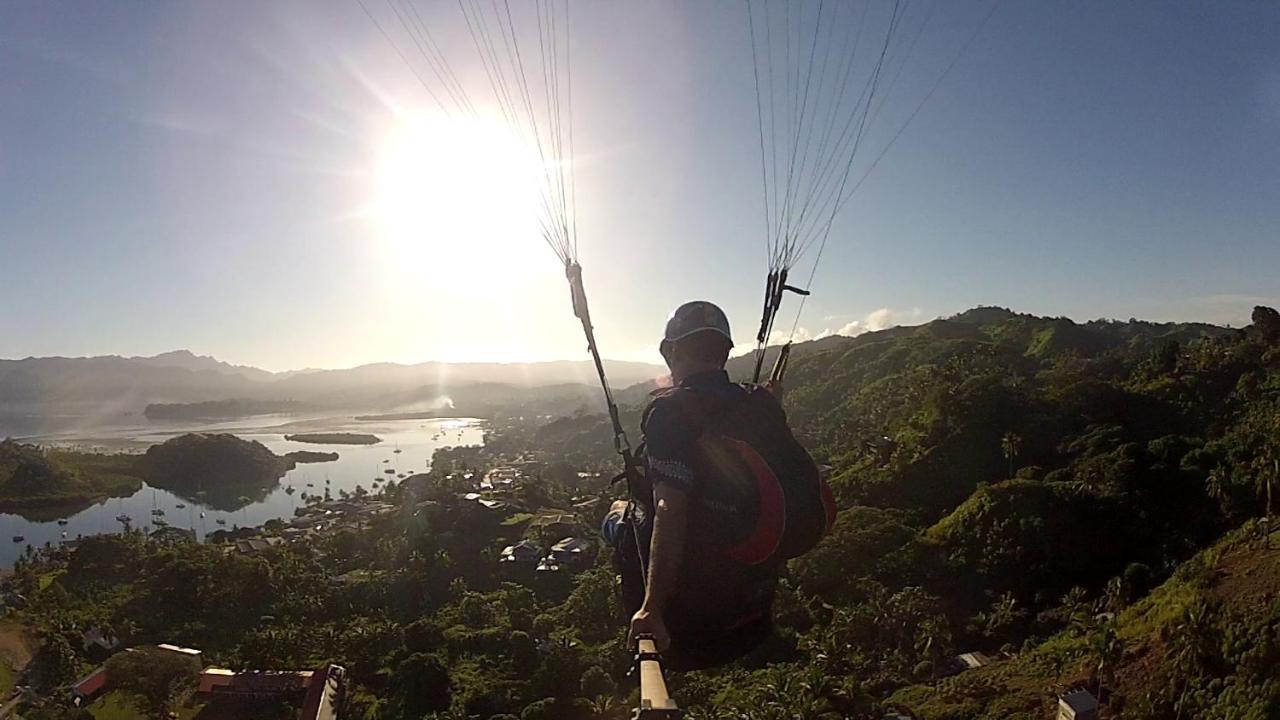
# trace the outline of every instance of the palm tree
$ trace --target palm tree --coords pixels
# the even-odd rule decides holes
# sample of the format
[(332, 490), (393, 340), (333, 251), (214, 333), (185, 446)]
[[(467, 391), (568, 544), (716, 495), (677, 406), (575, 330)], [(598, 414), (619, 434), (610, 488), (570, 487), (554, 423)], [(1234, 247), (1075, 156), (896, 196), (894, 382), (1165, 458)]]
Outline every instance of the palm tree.
[(1277, 421), (1277, 413), (1267, 408), (1252, 413), (1242, 424), (1243, 428), (1252, 438), (1253, 453), (1248, 468), (1252, 475), (1256, 496), (1264, 500), (1265, 517), (1271, 517), (1273, 510), (1274, 485), (1280, 481), (1280, 443), (1275, 440), (1275, 429)]
[(1097, 695), (1099, 704), (1102, 704), (1106, 686), (1114, 682), (1115, 667), (1123, 656), (1124, 647), (1114, 628), (1114, 621), (1108, 621), (1102, 624), (1094, 638), (1093, 647), (1097, 660), (1095, 668), (1097, 679)]
[(601, 717), (609, 715), (614, 710), (617, 705), (615, 698), (609, 695), (600, 695), (588, 701), (592, 712), (596, 716)]
[(480, 717), (477, 715), (470, 715), (466, 712), (465, 707), (455, 704), (445, 711), (431, 714), (426, 716), (424, 720), (474, 720)]
[(1008, 477), (1012, 479), (1014, 475), (1014, 463), (1021, 449), (1022, 439), (1018, 434), (1011, 431), (1005, 433), (1001, 440), (1001, 449), (1004, 456), (1008, 461), (1009, 465)]
[(1004, 592), (992, 605), (989, 611), (977, 613), (976, 619), (982, 624), (983, 633), (990, 638), (998, 640), (1005, 640), (1016, 633), (1012, 632), (1022, 620), (1026, 613), (1018, 607), (1018, 602), (1012, 592)]
[(1206, 494), (1212, 499), (1217, 502), (1225, 515), (1227, 511), (1228, 486), (1230, 475), (1226, 468), (1221, 465), (1216, 465), (1209, 473), (1206, 479)]
[(1061, 599), (1061, 609), (1069, 626), (1082, 633), (1088, 631), (1093, 622), (1093, 614), (1087, 598), (1087, 591), (1082, 587), (1074, 585)]
[(1271, 517), (1273, 513), (1273, 489), (1276, 482), (1280, 477), (1280, 458), (1268, 443), (1255, 462), (1255, 484), (1257, 493), (1265, 498), (1265, 517)]
[(1105, 586), (1105, 609), (1113, 613), (1117, 613), (1122, 610), (1125, 603), (1125, 590), (1123, 580), (1119, 575), (1110, 579)]
[(1182, 690), (1175, 704), (1177, 718), (1181, 718), (1187, 705), (1187, 695), (1193, 684), (1193, 679), (1199, 676), (1209, 663), (1214, 654), (1216, 645), (1215, 628), (1215, 608), (1202, 600), (1197, 600), (1187, 607), (1181, 621), (1174, 629), (1170, 637), (1173, 665), (1182, 681)]

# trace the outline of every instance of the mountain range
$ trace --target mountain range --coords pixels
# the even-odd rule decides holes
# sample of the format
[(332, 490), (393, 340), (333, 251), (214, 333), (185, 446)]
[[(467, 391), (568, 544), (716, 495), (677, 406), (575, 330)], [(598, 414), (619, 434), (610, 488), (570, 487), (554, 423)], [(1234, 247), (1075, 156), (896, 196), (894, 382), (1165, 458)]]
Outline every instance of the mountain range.
[[(559, 410), (599, 400), (592, 363), (584, 360), (529, 363), (374, 363), (351, 368), (275, 372), (226, 362), (182, 349), (147, 357), (35, 357), (0, 361), (0, 436), (32, 426), (31, 420), (38, 418), (40, 427), (140, 415), (149, 405), (203, 403), (232, 400), (281, 404), (295, 410), (384, 412), (431, 409), (451, 404), (461, 412), (492, 412), (496, 406), (525, 411), (555, 401)], [(1229, 333), (1225, 328), (1205, 324), (1096, 321), (1078, 324), (1067, 318), (1037, 318), (994, 307), (982, 307), (917, 326), (902, 326), (852, 337), (834, 336), (795, 345), (792, 354), (793, 363), (814, 354), (840, 353), (898, 337), (921, 335), (943, 339), (977, 339), (995, 328), (1001, 345), (1016, 345), (1030, 357), (1045, 357), (1072, 354), (1088, 358), (1109, 350)], [(666, 371), (662, 366), (637, 362), (605, 361), (611, 386), (624, 389), (619, 398), (625, 402), (642, 403), (646, 393)], [(754, 354), (731, 359), (728, 369), (736, 379), (750, 379)], [(772, 366), (777, 348), (768, 349), (764, 365), (765, 375)]]
[[(34, 357), (0, 361), (0, 436), (29, 425), (32, 418), (65, 420), (117, 418), (140, 415), (148, 405), (199, 403), (228, 400), (289, 403), (312, 410), (364, 410), (381, 411), (434, 407), (465, 399), (469, 405), (489, 405), (504, 399), (514, 401), (543, 396), (552, 388), (567, 396), (587, 398), (598, 382), (590, 361), (563, 361), (528, 363), (452, 363), (430, 362), (415, 364), (378, 363), (343, 369), (272, 372), (179, 350), (148, 357)], [(611, 384), (619, 388), (650, 380), (665, 372), (664, 368), (646, 363), (605, 361)]]

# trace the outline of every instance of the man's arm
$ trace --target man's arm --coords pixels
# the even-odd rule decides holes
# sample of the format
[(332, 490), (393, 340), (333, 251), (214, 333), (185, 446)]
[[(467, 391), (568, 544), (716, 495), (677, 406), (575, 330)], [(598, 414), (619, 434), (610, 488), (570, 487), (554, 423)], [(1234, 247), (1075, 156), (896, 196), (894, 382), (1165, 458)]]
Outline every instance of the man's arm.
[(665, 650), (671, 641), (663, 617), (667, 602), (674, 588), (683, 556), (687, 519), (688, 498), (686, 491), (661, 482), (654, 489), (655, 506), (645, 599), (639, 611), (633, 616), (628, 641), (633, 645), (637, 636), (643, 634), (652, 635), (659, 650)]

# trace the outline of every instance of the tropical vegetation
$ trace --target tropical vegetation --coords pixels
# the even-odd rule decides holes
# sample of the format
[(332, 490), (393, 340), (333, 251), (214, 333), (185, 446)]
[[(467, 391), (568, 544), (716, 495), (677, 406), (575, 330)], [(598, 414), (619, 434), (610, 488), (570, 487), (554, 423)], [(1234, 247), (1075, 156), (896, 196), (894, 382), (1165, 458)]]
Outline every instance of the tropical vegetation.
[[(1280, 313), (1260, 306), (1248, 328), (1108, 321), (1081, 324), (984, 307), (924, 325), (800, 345), (792, 355), (786, 404), (796, 430), (820, 461), (829, 465), (840, 512), (833, 530), (812, 553), (789, 563), (776, 603), (776, 637), (733, 666), (670, 678), (673, 693), (692, 718), (879, 718), (890, 708), (931, 720), (1046, 717), (1062, 691), (1084, 688), (1102, 701), (1105, 718), (1263, 718), (1280, 716), (1280, 604), (1280, 535), (1273, 517), (1280, 467)], [(363, 526), (245, 556), (216, 545), (161, 546), (135, 533), (84, 540), (74, 551), (50, 552), (19, 561), (14, 580), (44, 641), (28, 679), (52, 694), (95, 664), (78, 639), (86, 625), (109, 627), (129, 645), (171, 642), (203, 648), (210, 661), (234, 668), (346, 666), (351, 682), (344, 718), (624, 718), (636, 699), (607, 550), (576, 570), (542, 573), (498, 561), (501, 548), (525, 539), (545, 552), (559, 533), (542, 519), (551, 507), (589, 534), (617, 489), (608, 484), (612, 435), (603, 416), (582, 412), (549, 419), (495, 422), (485, 447), (440, 450), (430, 471), (382, 492), (395, 511)], [(519, 456), (539, 459), (496, 510), (465, 498), (486, 470)], [(633, 427), (646, 388), (627, 390)], [(63, 709), (45, 703), (23, 717), (59, 717)], [(960, 653), (981, 654), (980, 668), (956, 664)]]

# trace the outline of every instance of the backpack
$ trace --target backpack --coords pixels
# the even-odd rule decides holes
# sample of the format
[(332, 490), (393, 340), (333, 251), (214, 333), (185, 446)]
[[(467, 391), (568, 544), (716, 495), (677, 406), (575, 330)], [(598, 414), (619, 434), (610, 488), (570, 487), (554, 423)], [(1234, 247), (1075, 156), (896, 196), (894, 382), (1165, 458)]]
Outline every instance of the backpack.
[[(814, 547), (829, 530), (835, 519), (834, 497), (811, 457), (793, 435), (781, 406), (771, 391), (759, 385), (743, 384), (744, 393), (728, 399), (682, 386), (661, 391), (642, 415), (641, 432), (646, 432), (650, 415), (657, 402), (672, 403), (684, 415), (689, 426), (700, 430), (694, 471), (698, 481), (691, 504), (691, 526), (704, 533), (718, 556), (746, 566), (780, 562), (800, 556)], [(644, 487), (644, 497), (651, 497), (651, 487)]]
[[(791, 432), (781, 405), (768, 389), (744, 384), (741, 391), (729, 398), (683, 386), (661, 390), (645, 410), (640, 427), (645, 434), (655, 406), (661, 401), (681, 413), (684, 424), (698, 432), (694, 462), (695, 483), (691, 491), (684, 558), (664, 615), (673, 643), (664, 656), (670, 669), (691, 670), (718, 666), (747, 654), (771, 634), (773, 599), (782, 563), (808, 551), (822, 539), (835, 520), (835, 502), (815, 463)], [(620, 576), (621, 609), (630, 617), (644, 601), (644, 576), (653, 530), (652, 518), (653, 488), (649, 478), (634, 472), (631, 478), (631, 503), (623, 519), (613, 559)], [(638, 451), (641, 468), (648, 465), (643, 442)]]

